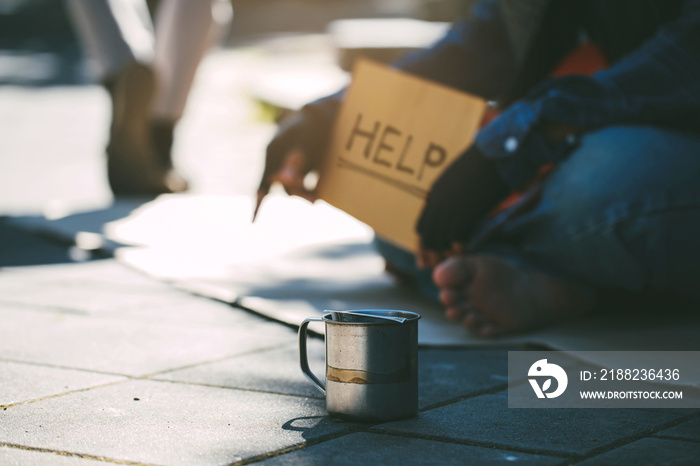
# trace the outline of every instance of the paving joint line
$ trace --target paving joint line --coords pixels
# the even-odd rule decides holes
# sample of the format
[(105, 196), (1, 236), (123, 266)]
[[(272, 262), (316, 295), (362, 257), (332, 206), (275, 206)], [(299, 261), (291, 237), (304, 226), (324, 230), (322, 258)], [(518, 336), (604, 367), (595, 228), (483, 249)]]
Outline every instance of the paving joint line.
[[(137, 315), (124, 315), (115, 310), (86, 310), (46, 304), (35, 304), (4, 299), (0, 299), (0, 306), (3, 305), (18, 307), (30, 311), (43, 314), (52, 313), (57, 313), (89, 318), (117, 320), (123, 322), (134, 322), (146, 324), (163, 324), (162, 319), (154, 318), (144, 318)], [(192, 327), (207, 329), (208, 328), (238, 328), (240, 325), (223, 326), (220, 324), (197, 321), (193, 319), (190, 321), (170, 321), (165, 323), (165, 325), (186, 325)], [(168, 304), (161, 306), (144, 306), (140, 308), (135, 308), (130, 311), (137, 312), (144, 309), (151, 310), (155, 310), (169, 308)], [(252, 322), (243, 324), (253, 326), (264, 324), (263, 322)], [(152, 296), (156, 296), (155, 292)]]
[[(171, 291), (178, 293), (185, 293), (183, 290), (175, 286), (170, 282), (166, 280), (160, 280), (143, 276), (144, 283), (138, 284), (132, 284), (116, 282), (105, 279), (96, 279), (92, 276), (88, 279), (64, 278), (54, 279), (44, 279), (37, 283), (26, 284), (18, 285), (17, 288), (25, 289), (30, 286), (35, 287), (40, 286), (46, 288), (62, 288), (74, 286), (79, 287), (83, 287), (87, 285), (95, 285), (103, 288), (98, 291), (111, 291), (117, 293), (132, 292), (137, 291), (142, 294), (148, 296), (156, 295), (163, 292), (163, 289), (153, 289), (152, 287), (161, 285)], [(63, 265), (78, 266), (86, 263), (85, 262), (70, 262)], [(118, 261), (114, 263), (120, 264)]]
[(304, 395), (272, 391), (257, 389), (224, 386), (204, 383), (183, 381), (154, 379), (147, 379), (151, 381), (169, 383), (182, 385), (186, 385), (206, 387), (230, 390), (242, 391), (246, 392), (276, 395), (283, 396), (288, 396), (297, 398), (310, 399), (319, 401), (323, 401), (325, 398), (319, 396), (309, 395)]
[[(234, 302), (225, 301), (219, 299), (196, 294), (197, 296), (201, 296), (208, 299), (212, 299), (216, 301), (225, 303), (233, 307), (243, 310), (256, 316), (266, 321), (267, 321), (282, 325), (298, 332), (299, 324), (293, 324), (275, 319), (269, 316), (260, 313), (250, 308), (244, 306), (238, 303), (238, 299)], [(324, 338), (320, 335), (317, 335), (313, 332), (309, 331), (309, 335), (316, 338)]]
[(670, 440), (686, 442), (691, 443), (696, 443), (700, 444), (700, 439), (683, 438), (677, 437), (658, 435), (654, 435), (647, 438), (653, 438), (666, 440)]
[(80, 310), (68, 307), (45, 304), (35, 304), (24, 302), (19, 302), (5, 299), (0, 299), (0, 305), (6, 305), (19, 307), (43, 313), (50, 312), (57, 312), (67, 314), (83, 316), (89, 316), (89, 311)]
[(42, 363), (33, 361), (25, 361), (21, 360), (11, 359), (0, 357), (0, 362), (6, 362), (52, 368), (66, 370), (71, 370), (78, 371), (95, 374), (104, 375), (118, 376), (130, 378), (137, 378), (139, 377), (126, 374), (103, 371), (93, 369), (89, 369), (66, 366), (59, 365), (46, 363)]
[(588, 459), (593, 458), (617, 449), (645, 438), (653, 438), (652, 436), (656, 433), (700, 417), (700, 413), (694, 413), (660, 425), (660, 427), (653, 427), (649, 430), (633, 436), (626, 437), (610, 444), (592, 450), (582, 457), (576, 460), (572, 465)]
[(34, 399), (21, 402), (12, 403), (7, 405), (0, 405), (0, 409), (7, 410), (8, 408), (20, 406), (33, 403), (61, 397), (78, 393), (89, 391), (95, 389), (103, 388), (127, 382), (129, 380), (121, 380), (117, 381), (98, 385), (56, 394), (51, 395)]
[(277, 345), (269, 347), (255, 349), (250, 351), (236, 354), (231, 354), (218, 358), (214, 359), (190, 364), (148, 374), (137, 377), (135, 378), (143, 379), (147, 379), (155, 376), (162, 375), (172, 372), (188, 369), (202, 365), (211, 364), (225, 361), (229, 359), (234, 359), (238, 357), (243, 357), (271, 351), (282, 348), (285, 346), (291, 346), (293, 342), (288, 342), (284, 343), (281, 343)]
[(578, 454), (544, 449), (533, 449), (525, 447), (520, 447), (511, 445), (507, 445), (491, 442), (485, 442), (476, 440), (447, 438), (443, 437), (421, 434), (413, 434), (405, 432), (389, 431), (378, 430), (374, 425), (368, 430), (368, 433), (383, 434), (397, 437), (419, 439), (435, 441), (442, 443), (456, 444), (470, 446), (494, 449), (531, 454), (543, 455), (565, 459), (576, 459), (582, 455)]
[(155, 466), (148, 463), (134, 462), (126, 460), (122, 460), (88, 454), (68, 452), (68, 451), (59, 450), (37, 447), (32, 447), (23, 445), (0, 442), (0, 447), (12, 448), (21, 450), (54, 454), (59, 456), (74, 457), (116, 464), (120, 464), (134, 466)]
[(479, 390), (447, 400), (431, 404), (424, 407), (419, 410), (421, 413), (440, 408), (481, 396), (491, 394), (502, 392), (508, 388), (508, 383), (503, 383), (492, 387)]

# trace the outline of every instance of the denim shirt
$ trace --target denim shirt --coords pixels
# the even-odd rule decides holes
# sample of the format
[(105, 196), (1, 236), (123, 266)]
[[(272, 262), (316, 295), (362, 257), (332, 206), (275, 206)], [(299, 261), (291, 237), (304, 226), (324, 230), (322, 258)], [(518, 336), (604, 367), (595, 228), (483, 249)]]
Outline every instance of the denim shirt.
[[(642, 28), (642, 34), (624, 21), (625, 7), (636, 19), (640, 10), (647, 9), (647, 18), (655, 16), (655, 7), (664, 4), (664, 0), (603, 0), (580, 3), (588, 9), (580, 17), (589, 19), (588, 24), (574, 24), (564, 29), (569, 39), (585, 28), (607, 55), (620, 55), (609, 68), (592, 76), (575, 75), (541, 80), (505, 109), (501, 115), (478, 133), (475, 142), (487, 158), (495, 161), (504, 180), (513, 188), (518, 188), (531, 179), (541, 165), (564, 159), (576, 145), (576, 138), (572, 137), (559, 144), (550, 143), (540, 129), (543, 122), (556, 122), (576, 127), (583, 133), (613, 125), (650, 125), (697, 132), (700, 127), (700, 0), (676, 1), (678, 8), (673, 17), (656, 16), (657, 26)], [(528, 58), (523, 53), (523, 42), (537, 47), (535, 29), (553, 29), (565, 19), (555, 15), (537, 14), (507, 15), (507, 7), (523, 0), (479, 1), (469, 19), (455, 24), (447, 35), (428, 50), (409, 56), (396, 64), (398, 68), (492, 100), (498, 99), (508, 92), (528, 65)], [(513, 28), (512, 18), (519, 18), (531, 22), (532, 28)], [(551, 35), (543, 46), (552, 48), (559, 40)], [(613, 15), (609, 6), (617, 6), (622, 15)], [(560, 56), (553, 53), (548, 64)], [(551, 3), (539, 1), (544, 9)], [(606, 29), (610, 34), (595, 34)], [(635, 33), (640, 37), (628, 40)]]

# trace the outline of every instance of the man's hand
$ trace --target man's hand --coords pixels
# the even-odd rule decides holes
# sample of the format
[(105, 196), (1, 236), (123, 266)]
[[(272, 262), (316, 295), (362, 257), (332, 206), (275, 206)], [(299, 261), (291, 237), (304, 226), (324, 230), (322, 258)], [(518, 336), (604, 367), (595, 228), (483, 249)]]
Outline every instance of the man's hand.
[(419, 266), (433, 267), (450, 255), (463, 253), (460, 245), (468, 239), (478, 224), (492, 208), (496, 206), (509, 192), (509, 188), (501, 179), (493, 162), (486, 159), (476, 146), (472, 146), (446, 169), (433, 185), (416, 227), (420, 238), (420, 251), (418, 257)]
[(304, 188), (303, 182), (304, 178), (313, 167), (306, 153), (304, 141), (310, 136), (303, 134), (310, 130), (303, 114), (299, 112), (288, 116), (281, 124), (276, 134), (267, 148), (266, 155), (265, 168), (260, 182), (259, 191), (267, 192), (272, 184), (276, 182), (282, 184), (288, 194), (306, 197), (310, 194)]
[(331, 131), (334, 118), (339, 105), (339, 97), (334, 95), (308, 105), (283, 120), (275, 136), (267, 147), (265, 167), (258, 189), (257, 208), (273, 183), (277, 182), (281, 184), (288, 194), (300, 196), (313, 201), (315, 198), (314, 193), (306, 189), (304, 185), (304, 179), (309, 172), (320, 168)]

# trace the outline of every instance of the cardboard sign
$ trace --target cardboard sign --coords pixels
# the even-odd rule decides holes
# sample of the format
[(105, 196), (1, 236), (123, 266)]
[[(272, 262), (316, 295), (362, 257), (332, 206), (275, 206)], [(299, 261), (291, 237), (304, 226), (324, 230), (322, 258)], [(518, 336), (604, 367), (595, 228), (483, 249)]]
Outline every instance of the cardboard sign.
[(468, 147), (475, 135), (486, 105), (484, 100), (368, 61), (360, 61), (354, 70), (352, 83), (346, 94), (336, 125), (317, 189), (319, 197), (371, 226), (380, 236), (410, 251), (416, 252), (418, 244), (415, 225), (431, 186), (444, 169)]

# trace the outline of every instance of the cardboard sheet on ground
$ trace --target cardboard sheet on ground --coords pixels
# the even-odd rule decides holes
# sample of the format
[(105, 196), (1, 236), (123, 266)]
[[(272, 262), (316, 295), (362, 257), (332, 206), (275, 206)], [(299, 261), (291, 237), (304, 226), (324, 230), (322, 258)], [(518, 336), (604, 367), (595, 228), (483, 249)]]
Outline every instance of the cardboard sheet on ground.
[[(669, 317), (667, 310), (652, 317), (602, 316), (513, 337), (490, 340), (476, 339), (460, 326), (447, 321), (438, 306), (423, 299), (384, 271), (383, 261), (371, 246), (373, 232), (365, 225), (321, 201), (313, 206), (304, 201), (283, 196), (268, 196), (256, 223), (251, 225), (252, 199), (246, 197), (176, 196), (163, 196), (134, 210), (126, 217), (103, 225), (102, 234), (114, 244), (131, 245), (117, 248), (116, 255), (119, 260), (154, 277), (172, 282), (178, 286), (198, 294), (240, 305), (271, 318), (297, 326), (305, 317), (321, 315), (325, 309), (396, 308), (416, 311), (423, 315), (419, 328), (419, 341), (422, 346), (500, 346), (527, 343), (543, 345), (554, 349), (576, 351), (661, 351), (680, 350), (693, 351), (699, 349), (700, 317)], [(47, 232), (53, 229), (63, 237), (74, 234), (95, 223), (87, 212), (71, 219), (53, 220), (31, 219), (31, 226)], [(602, 360), (593, 362), (614, 366), (614, 361)], [(699, 377), (684, 383), (700, 385)]]

